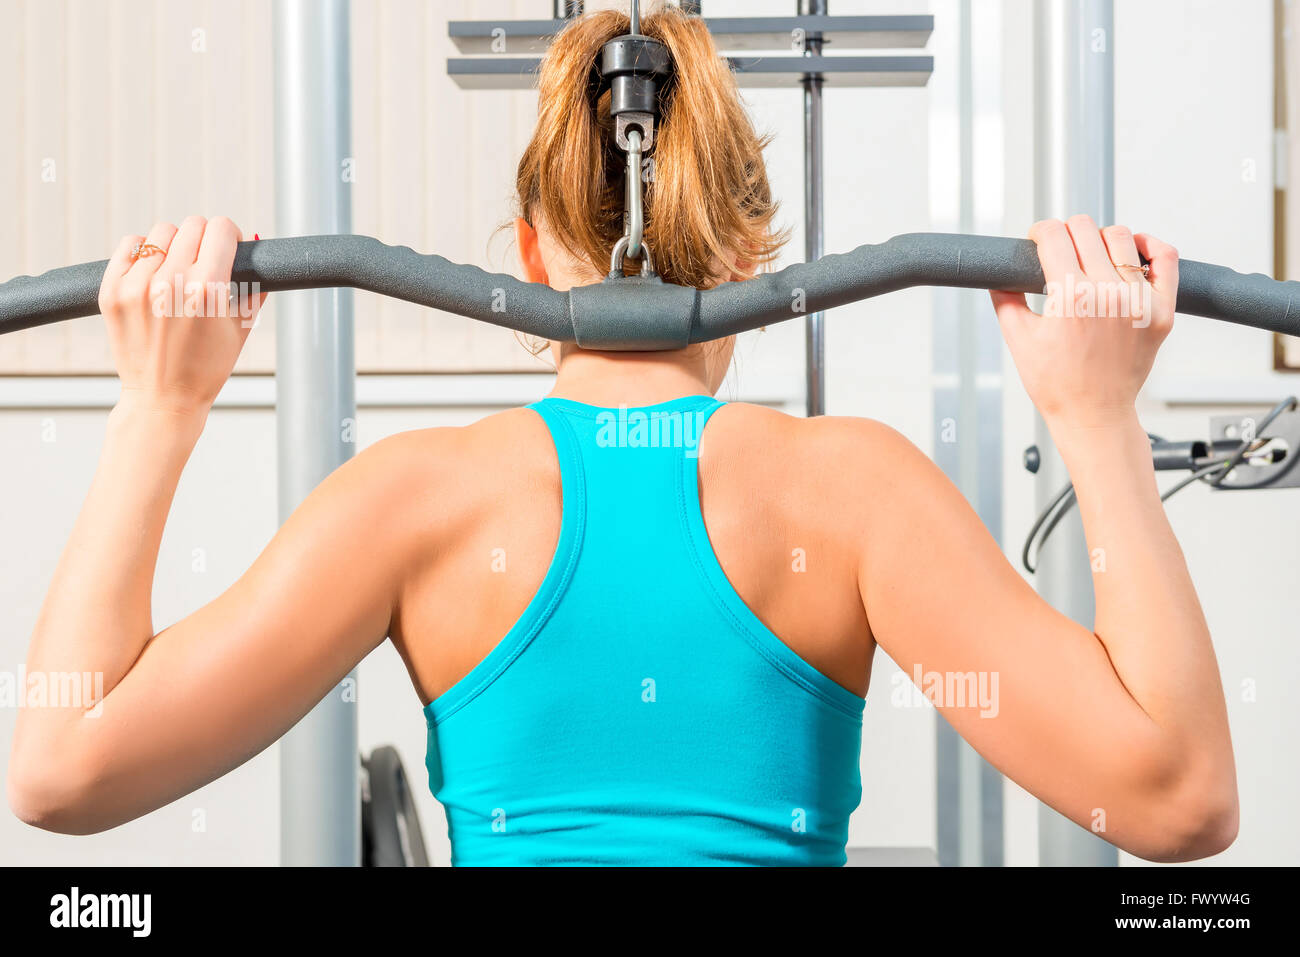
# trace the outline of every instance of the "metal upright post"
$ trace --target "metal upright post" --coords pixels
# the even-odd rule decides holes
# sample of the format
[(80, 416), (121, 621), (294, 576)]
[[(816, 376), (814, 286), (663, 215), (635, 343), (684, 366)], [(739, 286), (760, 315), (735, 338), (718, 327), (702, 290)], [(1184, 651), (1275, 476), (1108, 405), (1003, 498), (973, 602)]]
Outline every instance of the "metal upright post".
[[(1079, 212), (1091, 215), (1101, 226), (1114, 221), (1113, 0), (1048, 0), (1035, 6), (1037, 40), (1035, 72), (1036, 216), (1062, 219)], [(1040, 593), (1055, 607), (1089, 629), (1093, 627), (1095, 611), (1090, 558), (1077, 509), (1057, 529), (1039, 564), (1036, 580)], [(1116, 848), (1042, 804), (1039, 819), (1039, 860), (1042, 865), (1114, 866), (1119, 862)], [(1036, 477), (1037, 507), (1044, 508), (1069, 478), (1041, 417), (1036, 421), (1037, 443), (1043, 453)], [(1098, 825), (1104, 825), (1105, 808), (1096, 809)]]
[(555, 19), (571, 19), (582, 15), (584, 6), (583, 0), (554, 0), (553, 9)]
[[(933, 0), (937, 64), (930, 88), (931, 213), (933, 229), (969, 234), (999, 231), (1003, 210), (999, 198), (1003, 164), (1000, 156), (976, 151), (977, 126), (1000, 124), (1004, 101), (998, 68), (1003, 56), (999, 4), (980, 4), (980, 17), (974, 15), (975, 0)], [(933, 289), (932, 356), (933, 460), (959, 488), (995, 539), (1002, 540), (1002, 343), (986, 292), (955, 288)], [(936, 851), (941, 866), (998, 866), (1004, 862), (1003, 779), (941, 716), (936, 716)]]
[[(351, 232), (349, 187), (341, 174), (350, 144), (348, 0), (277, 0), (273, 7), (274, 89), (274, 140), (277, 230), (285, 236)], [(321, 480), (352, 455), (355, 439), (354, 361), (352, 295), (349, 289), (329, 289), (276, 294), (276, 408), (279, 517), (282, 523)], [(281, 864), (288, 866), (360, 864), (360, 799), (357, 719), (354, 695), (335, 688), (280, 741)]]
[[(823, 77), (812, 73), (803, 79), (804, 101), (805, 241), (805, 259), (810, 262), (822, 257), (824, 240), (823, 199)], [(824, 313), (819, 311), (808, 316), (805, 329), (806, 363), (806, 414), (811, 417), (825, 413), (824, 326)], [(827, 0), (799, 0), (797, 12), (801, 15), (824, 16), (828, 13)], [(823, 43), (819, 32), (805, 36), (804, 55), (809, 56), (821, 55)]]

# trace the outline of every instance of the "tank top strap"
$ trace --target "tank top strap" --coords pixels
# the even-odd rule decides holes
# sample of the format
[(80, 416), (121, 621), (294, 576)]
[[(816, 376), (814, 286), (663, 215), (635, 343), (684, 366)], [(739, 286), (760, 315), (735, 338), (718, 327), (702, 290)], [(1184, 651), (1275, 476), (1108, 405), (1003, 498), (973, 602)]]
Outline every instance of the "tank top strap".
[[(570, 503), (570, 489), (581, 488), (583, 477), (583, 458), (571, 417), (564, 414), (565, 408), (554, 399), (547, 397), (527, 406), (542, 418), (551, 436), (557, 458), (562, 486), (564, 508), (567, 513)], [(573, 500), (574, 505), (580, 501), (580, 497)]]
[[(712, 412), (722, 404), (710, 395), (692, 395), (649, 406), (600, 407), (549, 396), (533, 406), (547, 419), (553, 434), (571, 439), (573, 448), (567, 466), (576, 475), (580, 472), (585, 491), (585, 536), (587, 547), (603, 558), (635, 554), (647, 560), (671, 547), (681, 527), (680, 518), (668, 511), (680, 506), (680, 483), (684, 463), (692, 464), (698, 455), (703, 428)], [(565, 460), (561, 459), (562, 480), (568, 482)]]
[(599, 407), (561, 398), (547, 397), (529, 406), (543, 415), (554, 434), (560, 432), (570, 439), (574, 458), (582, 462), (589, 482), (594, 486), (604, 479), (616, 478), (626, 480), (639, 473), (658, 471), (656, 466), (673, 467), (683, 458), (696, 458), (704, 426), (710, 415), (724, 403), (712, 396), (691, 395), (653, 405), (633, 407)]

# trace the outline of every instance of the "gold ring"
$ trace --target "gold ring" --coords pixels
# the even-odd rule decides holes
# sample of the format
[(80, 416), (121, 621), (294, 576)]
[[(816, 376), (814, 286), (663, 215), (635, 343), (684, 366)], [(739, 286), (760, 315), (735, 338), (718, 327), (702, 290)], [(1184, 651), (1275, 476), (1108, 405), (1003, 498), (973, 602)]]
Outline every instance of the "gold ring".
[(131, 257), (134, 262), (145, 256), (150, 256), (156, 254), (166, 255), (166, 250), (152, 243), (145, 242), (137, 244), (133, 247)]
[(1125, 269), (1133, 269), (1140, 270), (1144, 278), (1149, 278), (1149, 274), (1150, 268), (1149, 264), (1128, 264), (1120, 263), (1115, 265), (1116, 270)]

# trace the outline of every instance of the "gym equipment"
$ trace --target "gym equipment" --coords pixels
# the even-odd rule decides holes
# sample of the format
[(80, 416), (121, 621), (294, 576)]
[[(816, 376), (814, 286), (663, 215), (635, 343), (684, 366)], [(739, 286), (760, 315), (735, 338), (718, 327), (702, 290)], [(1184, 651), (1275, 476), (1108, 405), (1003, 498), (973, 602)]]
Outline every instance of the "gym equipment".
[[(1187, 470), (1190, 474), (1160, 494), (1164, 502), (1198, 480), (1216, 490), (1244, 490), (1292, 488), (1300, 487), (1300, 472), (1294, 467), (1300, 457), (1300, 400), (1291, 395), (1261, 417), (1235, 415), (1210, 417), (1210, 440), (1168, 441), (1159, 436), (1148, 434), (1152, 446), (1153, 466), (1158, 471)], [(1037, 563), (1031, 560), (1031, 552), (1039, 556), (1050, 534), (1076, 503), (1072, 483), (1067, 483), (1040, 514), (1030, 529), (1022, 550), (1022, 564), (1029, 573), (1037, 572)], [(1038, 445), (1031, 445), (1024, 452), (1024, 465), (1027, 471), (1036, 474), (1042, 462)]]
[(361, 760), (361, 864), (368, 867), (397, 867), (430, 866), (417, 812), (411, 797), (407, 776), (396, 748), (387, 745), (377, 748)]
[[(934, 71), (934, 57), (927, 55), (860, 55), (863, 49), (921, 49), (929, 42), (935, 22), (932, 15), (829, 16), (827, 0), (797, 0), (795, 16), (704, 17), (699, 0), (679, 0), (682, 12), (701, 18), (721, 51), (791, 51), (791, 55), (740, 56), (724, 52), (737, 83), (742, 87), (799, 88), (803, 91), (804, 207), (804, 257), (810, 262), (821, 258), (824, 251), (823, 196), (823, 88), (925, 87)], [(452, 21), (447, 32), (461, 53), (492, 55), (450, 58), (447, 73), (462, 89), (528, 89), (534, 87), (541, 54), (568, 19), (583, 13), (582, 0), (555, 0), (551, 21)], [(805, 315), (806, 414), (817, 415), (825, 413), (824, 312), (814, 308)], [(630, 0), (631, 35), (639, 31), (639, 0)], [(827, 44), (837, 55), (823, 55)]]
[[(354, 235), (315, 236), (239, 243), (232, 278), (238, 283), (257, 283), (262, 292), (340, 287), (363, 289), (545, 338), (606, 350), (668, 350), (708, 341), (913, 286), (942, 286), (1042, 293), (1044, 282), (1034, 244), (1026, 239), (913, 232), (747, 280), (728, 283), (703, 291), (666, 283), (656, 276), (612, 274), (602, 282), (562, 292), (537, 284)], [(1177, 311), (1292, 335), (1300, 335), (1300, 282), (1277, 280), (1192, 260), (1181, 260)], [(0, 334), (99, 312), (96, 299), (106, 260), (55, 269), (36, 277), (20, 276), (0, 284)]]
[[(275, 199), (275, 227), (286, 234), (351, 232), (351, 187), (338, 175), (337, 158), (350, 155), (349, 0), (277, 0), (272, 7)], [(276, 305), (276, 351), (277, 515), (282, 524), (313, 489), (354, 453), (355, 443), (339, 424), (356, 418), (352, 293), (327, 290), (286, 295)], [(357, 706), (346, 694), (327, 695), (279, 741), (281, 863), (290, 866), (351, 866), (360, 862)], [(344, 680), (355, 685), (355, 673)]]
[(648, 278), (655, 275), (650, 250), (643, 247), (644, 215), (642, 200), (642, 156), (653, 147), (655, 122), (659, 112), (660, 99), (671, 77), (671, 62), (667, 48), (661, 43), (641, 34), (638, 2), (632, 1), (629, 34), (617, 37), (603, 45), (598, 68), (600, 81), (595, 94), (610, 91), (610, 114), (615, 122), (615, 143), (626, 153), (625, 192), (625, 233), (611, 254), (611, 275), (621, 275), (624, 255), (642, 261), (642, 276)]

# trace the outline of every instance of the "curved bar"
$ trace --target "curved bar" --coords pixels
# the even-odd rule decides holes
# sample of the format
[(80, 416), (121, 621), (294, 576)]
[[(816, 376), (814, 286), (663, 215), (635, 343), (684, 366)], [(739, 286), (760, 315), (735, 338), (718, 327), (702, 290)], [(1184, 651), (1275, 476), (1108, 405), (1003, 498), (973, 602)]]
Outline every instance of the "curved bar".
[[(353, 235), (327, 235), (242, 242), (237, 249), (232, 272), (234, 282), (258, 283), (263, 293), (313, 288), (354, 287), (546, 338), (569, 341), (573, 338), (567, 295), (543, 284), (523, 282), (508, 275), (489, 273), (475, 266), (452, 263), (441, 256), (420, 254), (405, 246), (389, 246), (369, 237)], [(98, 313), (97, 296), (107, 260), (51, 270), (38, 276), (19, 276), (0, 285), (0, 334)]]
[[(815, 262), (795, 264), (772, 274), (722, 285), (701, 293), (699, 325), (692, 332), (692, 342), (709, 340), (910, 287), (924, 285), (1042, 293), (1045, 285), (1034, 243), (1028, 240), (951, 234), (915, 233), (900, 235), (880, 244), (861, 246), (847, 253), (826, 255)], [(1275, 280), (1261, 274), (1241, 274), (1228, 268), (1184, 259), (1179, 265), (1177, 312), (1222, 320), (1291, 335), (1300, 335), (1300, 282)]]
[[(668, 284), (640, 283), (618, 276), (568, 293), (383, 243), (365, 236), (315, 236), (240, 243), (232, 277), (239, 282), (258, 282), (264, 292), (348, 285), (553, 340), (583, 342), (602, 349), (670, 349), (714, 339), (920, 284), (1042, 293), (1044, 284), (1034, 244), (1028, 240), (917, 232), (790, 267), (778, 272), (697, 292)], [(1190, 260), (1181, 260), (1177, 311), (1300, 336), (1300, 284)], [(94, 313), (105, 261), (52, 270), (37, 277), (21, 276), (0, 285), (0, 334)]]

